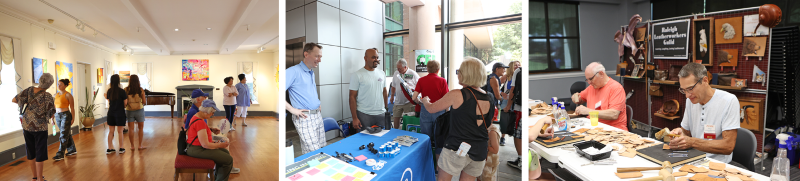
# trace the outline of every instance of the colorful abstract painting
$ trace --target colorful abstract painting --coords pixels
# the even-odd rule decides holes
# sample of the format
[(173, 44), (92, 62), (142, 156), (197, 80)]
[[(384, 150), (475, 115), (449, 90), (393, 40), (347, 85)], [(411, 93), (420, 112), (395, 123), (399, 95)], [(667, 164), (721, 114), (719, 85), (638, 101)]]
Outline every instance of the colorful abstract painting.
[[(56, 81), (59, 80), (64, 79), (68, 79), (71, 81), (69, 82), (74, 82), (73, 79), (73, 64), (71, 63), (67, 63), (59, 61), (56, 61), (55, 65), (56, 75)], [(73, 84), (71, 84), (66, 87), (67, 91), (71, 93), (73, 92), (72, 87), (73, 89)]]
[(182, 81), (208, 81), (209, 77), (209, 59), (183, 59), (182, 62)]
[(104, 79), (104, 68), (98, 68), (97, 71), (97, 83), (102, 84)]
[(120, 82), (125, 83), (129, 82), (130, 76), (130, 71), (119, 71), (120, 81)]
[(33, 75), (33, 82), (38, 84), (39, 83), (39, 79), (41, 76), (46, 70), (45, 65), (46, 67), (46, 59), (36, 58), (35, 57), (32, 59)]

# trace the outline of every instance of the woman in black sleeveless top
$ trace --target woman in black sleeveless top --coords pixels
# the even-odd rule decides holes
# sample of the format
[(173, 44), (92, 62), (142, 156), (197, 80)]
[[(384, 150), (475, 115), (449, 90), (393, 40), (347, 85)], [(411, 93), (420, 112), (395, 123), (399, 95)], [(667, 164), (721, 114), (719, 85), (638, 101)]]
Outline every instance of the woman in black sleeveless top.
[[(479, 88), (485, 85), (486, 72), (485, 74), (481, 61), (472, 57), (466, 57), (457, 72), (459, 83), (465, 88), (458, 90), (454, 90), (449, 92), (441, 99), (434, 103), (430, 103), (430, 99), (426, 97), (422, 100), (425, 105), (424, 107), (430, 112), (437, 112), (452, 107), (449, 134), (444, 143), (444, 148), (439, 157), (438, 163), (440, 172), (437, 180), (451, 180), (454, 175), (460, 175), (460, 179), (473, 180), (481, 175), (485, 162), (488, 150), (488, 128), (491, 124), (495, 109), (494, 101), (495, 103), (494, 95)], [(463, 148), (462, 145), (469, 145), (469, 149)], [(460, 151), (464, 152), (459, 156)]]

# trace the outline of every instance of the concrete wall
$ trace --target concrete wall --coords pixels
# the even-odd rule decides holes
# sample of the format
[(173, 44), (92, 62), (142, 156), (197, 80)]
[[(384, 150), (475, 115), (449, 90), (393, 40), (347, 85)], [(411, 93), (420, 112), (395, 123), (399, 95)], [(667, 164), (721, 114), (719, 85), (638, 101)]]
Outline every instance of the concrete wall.
[(384, 4), (379, 1), (337, 0), (322, 0), (318, 1), (308, 0), (288, 0), (287, 3), (286, 40), (301, 37), (306, 37), (306, 42), (314, 42), (319, 43), (323, 46), (322, 53), (322, 61), (317, 69), (315, 69), (317, 85), (323, 111), (323, 117), (331, 117), (337, 120), (351, 121), (351, 116), (348, 99), (349, 93), (349, 82), (351, 73), (356, 71), (364, 66), (364, 50), (371, 48), (378, 48), (379, 54), (383, 53), (383, 38)]
[[(592, 62), (601, 62), (606, 68), (609, 75), (614, 79), (619, 81), (618, 77), (614, 76), (616, 66), (619, 62), (617, 51), (617, 44), (613, 40), (614, 33), (623, 25), (627, 25), (631, 16), (638, 13), (645, 20), (649, 19), (650, 15), (650, 5), (649, 1), (643, 1), (624, 0), (620, 1), (581, 1), (579, 5), (580, 43), (581, 63), (583, 68)], [(586, 80), (583, 71), (575, 72), (540, 74), (529, 74), (529, 99), (549, 100), (550, 97), (555, 97), (564, 98), (569, 97), (569, 88), (574, 82)]]

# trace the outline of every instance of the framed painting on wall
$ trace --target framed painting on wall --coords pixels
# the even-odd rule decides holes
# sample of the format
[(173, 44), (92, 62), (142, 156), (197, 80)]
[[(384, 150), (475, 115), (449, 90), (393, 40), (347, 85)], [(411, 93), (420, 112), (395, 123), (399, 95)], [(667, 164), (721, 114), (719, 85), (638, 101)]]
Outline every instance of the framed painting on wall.
[(153, 80), (152, 74), (152, 63), (133, 63), (132, 65), (133, 69), (131, 73), (136, 75), (139, 77), (140, 85), (142, 89), (153, 90), (152, 84), (153, 84), (151, 80)]
[(755, 56), (759, 57), (764, 56), (765, 50), (767, 46), (766, 41), (767, 43), (767, 37), (745, 37), (744, 40), (743, 44), (742, 53), (744, 56)]
[(34, 57), (33, 59), (32, 57), (33, 79), (32, 81), (37, 84), (39, 83), (39, 79), (44, 72), (45, 74), (47, 70), (46, 65), (47, 65), (47, 61), (46, 59), (36, 58)]
[(209, 59), (182, 59), (182, 81), (208, 81), (209, 77)]
[(743, 20), (741, 16), (740, 17), (736, 17), (720, 19), (716, 19), (714, 22), (715, 27), (714, 31), (718, 32), (714, 35), (716, 44), (721, 44), (742, 43), (742, 26)]
[(714, 24), (714, 18), (699, 18), (692, 21), (692, 47), (692, 52), (693, 60), (698, 63), (702, 64), (706, 66), (713, 66), (714, 44), (714, 39), (711, 38), (714, 37), (714, 32), (712, 28)]
[(119, 71), (120, 81), (121, 83), (125, 83), (129, 82), (130, 76), (130, 71)]
[(97, 82), (98, 84), (102, 84), (104, 79), (104, 68), (98, 68), (97, 71)]
[(763, 98), (741, 97), (743, 98), (739, 98), (741, 119), (740, 120), (740, 127), (750, 130), (758, 132), (762, 132), (764, 127), (764, 109), (765, 99)]
[(734, 67), (738, 66), (738, 60), (739, 56), (738, 49), (721, 49), (717, 51), (717, 59), (719, 63), (719, 66), (726, 67)]
[[(56, 75), (56, 81), (57, 81), (61, 79), (68, 79), (71, 81), (69, 82), (74, 82), (73, 79), (73, 64), (59, 61), (56, 61), (55, 65)], [(71, 93), (73, 92), (72, 88), (73, 84), (69, 84), (66, 88), (67, 91)], [(53, 87), (57, 87), (55, 86), (50, 86)]]

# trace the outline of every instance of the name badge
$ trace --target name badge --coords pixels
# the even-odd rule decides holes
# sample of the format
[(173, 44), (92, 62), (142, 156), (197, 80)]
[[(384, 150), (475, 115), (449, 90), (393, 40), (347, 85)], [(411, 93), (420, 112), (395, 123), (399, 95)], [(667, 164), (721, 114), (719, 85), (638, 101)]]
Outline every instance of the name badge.
[(462, 142), (460, 146), (458, 151), (456, 152), (457, 154), (458, 155), (462, 157), (466, 156), (471, 147), (471, 145), (465, 142)]
[(595, 108), (593, 109), (599, 109), (601, 106), (601, 101), (599, 101), (595, 104)]
[(715, 125), (705, 125), (704, 127), (704, 131), (703, 138), (706, 139), (716, 139), (716, 136)]

